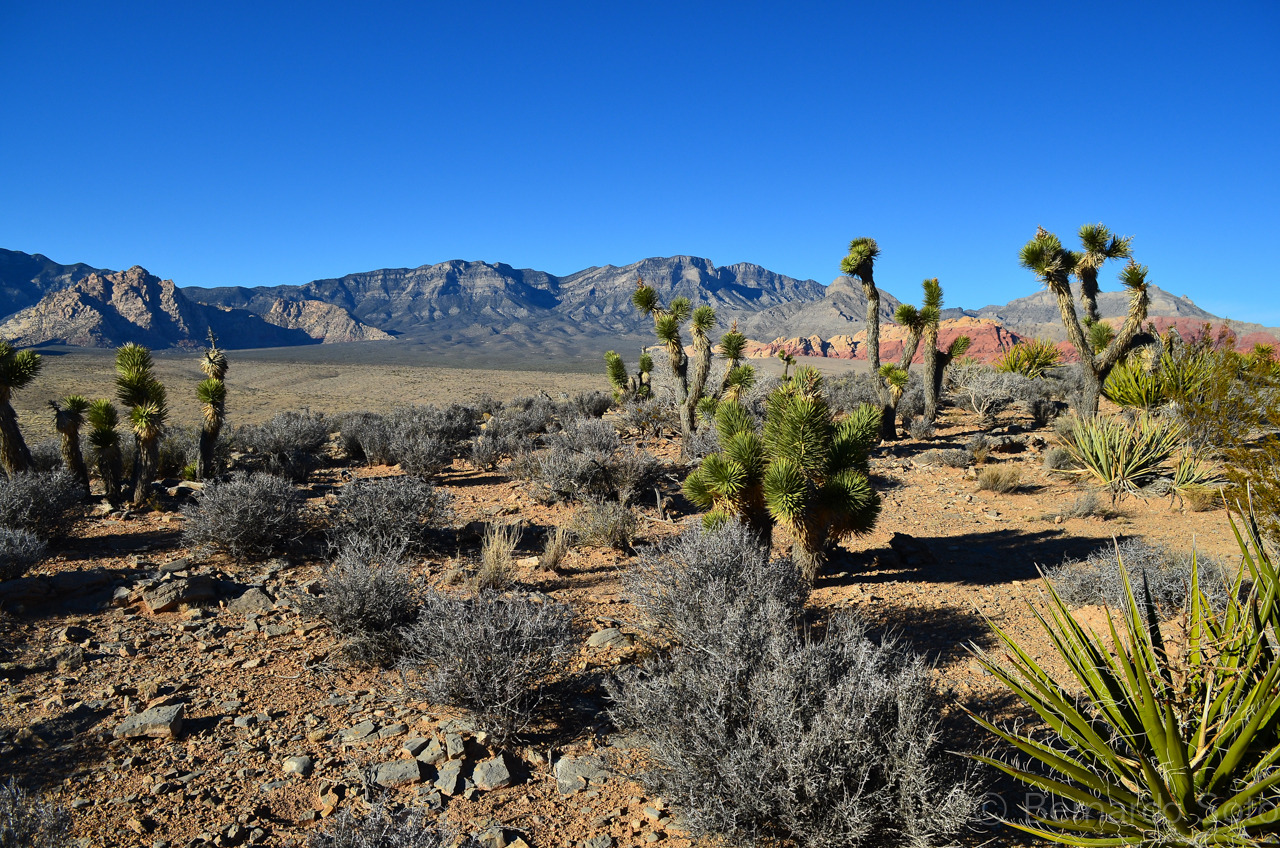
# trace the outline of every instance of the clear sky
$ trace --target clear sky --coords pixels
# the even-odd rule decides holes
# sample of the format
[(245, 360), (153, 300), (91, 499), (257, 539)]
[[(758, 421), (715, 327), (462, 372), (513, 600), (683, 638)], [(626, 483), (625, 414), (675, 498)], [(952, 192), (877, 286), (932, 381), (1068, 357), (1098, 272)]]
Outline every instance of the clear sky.
[(1274, 271), (1280, 216), (1280, 2), (1184, 3), (617, 3), (73, 3), (0, 1), (0, 246), (114, 269), (139, 264), (182, 285), (275, 284), (456, 259), (501, 262), (555, 272), (689, 253), (723, 264), (749, 261), (792, 276), (831, 282), (852, 236), (873, 235), (883, 248), (876, 279), (899, 298), (917, 300), (921, 278), (939, 276), (949, 305), (975, 307), (1033, 293), (1036, 281), (1016, 265), (1017, 249), (1043, 224), (1072, 244), (1079, 224), (1098, 220), (1128, 235), (1154, 283), (1228, 317), (1280, 325), (1280, 293)]

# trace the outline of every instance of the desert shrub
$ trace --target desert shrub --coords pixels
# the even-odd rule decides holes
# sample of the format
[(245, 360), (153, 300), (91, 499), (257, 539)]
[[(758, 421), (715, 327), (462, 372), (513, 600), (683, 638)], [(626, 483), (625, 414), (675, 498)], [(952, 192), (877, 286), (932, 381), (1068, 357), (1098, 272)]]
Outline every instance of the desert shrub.
[(295, 540), (301, 535), (303, 498), (290, 482), (277, 476), (260, 472), (249, 473), (237, 472), (226, 479), (210, 481), (184, 509), (183, 537), (188, 545), (219, 549), (238, 559), (266, 554)]
[(30, 470), (38, 472), (51, 472), (63, 468), (60, 439), (45, 439), (40, 441), (32, 443), (29, 448), (32, 460)]
[(64, 809), (31, 795), (14, 781), (0, 784), (0, 848), (56, 848), (70, 844), (70, 818)]
[(896, 407), (897, 414), (904, 425), (909, 425), (910, 421), (920, 418), (924, 414), (925, 402), (923, 383), (920, 375), (913, 371), (909, 373), (907, 386)]
[(482, 538), (479, 567), (473, 582), (474, 588), (478, 591), (500, 591), (508, 588), (513, 584), (515, 575), (514, 551), (521, 535), (519, 523), (505, 523), (491, 522), (486, 525)]
[(714, 426), (709, 426), (704, 423), (683, 443), (683, 453), (686, 460), (692, 462), (696, 462), (720, 450), (721, 448), (717, 430)]
[(613, 406), (613, 400), (610, 394), (598, 390), (576, 394), (572, 401), (572, 406), (582, 417), (599, 419)]
[(47, 554), (47, 544), (29, 531), (0, 527), (0, 582), (20, 577), (41, 560)]
[(982, 464), (989, 458), (994, 446), (993, 440), (989, 437), (983, 434), (978, 434), (966, 442), (966, 448), (975, 463)]
[(323, 827), (313, 831), (308, 837), (307, 848), (481, 848), (482, 844), (472, 836), (462, 838), (455, 832), (430, 821), (427, 814), (409, 809), (394, 813), (379, 805), (374, 805), (367, 815), (358, 816), (347, 806)]
[(1043, 428), (1047, 426), (1064, 411), (1064, 404), (1046, 397), (1022, 401), (1020, 405), (1032, 420), (1033, 426), (1037, 428)]
[(593, 547), (608, 547), (620, 550), (625, 550), (630, 547), (637, 531), (637, 523), (634, 513), (622, 503), (601, 501), (586, 504), (575, 513), (570, 528), (578, 544)]
[(563, 669), (576, 650), (576, 631), (571, 610), (565, 605), (549, 601), (539, 603), (521, 596), (507, 596), (484, 592), (464, 599), (428, 592), (416, 621), (404, 631), (405, 657), (403, 663), (411, 687), (430, 702), (467, 709), (475, 716), (477, 728), (493, 735), (499, 744), (507, 744), (525, 730), (537, 717), (546, 682)]
[(157, 474), (161, 478), (170, 478), (179, 477), (187, 466), (195, 462), (199, 455), (198, 436), (196, 431), (179, 428), (167, 428), (159, 440)]
[(416, 619), (418, 584), (403, 562), (404, 548), (386, 547), (368, 538), (350, 537), (337, 547), (335, 556), (324, 567), (321, 574), (323, 594), (309, 605), (312, 613), (326, 620), (341, 640), (343, 653), (353, 663), (361, 666), (386, 667), (394, 663), (401, 653), (401, 631)]
[(908, 431), (912, 438), (919, 441), (926, 441), (932, 439), (936, 433), (936, 425), (931, 421), (926, 418), (920, 417), (912, 420), (908, 426)]
[(799, 627), (806, 587), (787, 561), (771, 561), (748, 530), (730, 523), (714, 530), (695, 528), (647, 556), (628, 582), (628, 593), (659, 631), (671, 634), (674, 649), (620, 675), (609, 687), (616, 723), (636, 731), (647, 747), (651, 768), (640, 776), (649, 789), (670, 799), (695, 834), (721, 833), (746, 840), (785, 838), (800, 846), (928, 845), (959, 832), (975, 808), (975, 794), (941, 756), (936, 718), (943, 700), (931, 681), (929, 664), (890, 641), (875, 645), (855, 619), (836, 615), (822, 638)]
[(331, 532), (334, 538), (350, 536), (363, 536), (391, 546), (402, 545), (411, 550), (420, 550), (433, 531), (452, 518), (451, 497), (425, 480), (407, 475), (374, 479), (357, 479), (347, 483), (340, 489), (334, 509), (334, 519)]
[(675, 408), (671, 403), (655, 397), (629, 399), (621, 408), (621, 422), (627, 428), (635, 431), (641, 435), (659, 435), (665, 431), (679, 430), (679, 425)]
[(503, 408), (503, 414), (510, 420), (517, 431), (530, 435), (553, 432), (560, 428), (559, 410), (552, 400), (544, 396), (515, 398)]
[(389, 456), (389, 442), (388, 431), (382, 415), (370, 412), (355, 412), (342, 415), (338, 420), (340, 441), (346, 453), (352, 460), (374, 464), (386, 464)]
[(1160, 376), (1138, 357), (1131, 357), (1126, 361), (1118, 363), (1109, 374), (1102, 387), (1102, 395), (1120, 407), (1139, 410), (1149, 411), (1165, 403), (1167, 399), (1161, 384)]
[(1077, 467), (1069, 452), (1064, 448), (1055, 446), (1048, 449), (1045, 453), (1043, 459), (1043, 467), (1049, 471), (1069, 472), (1075, 470)]
[(920, 464), (928, 466), (942, 466), (956, 468), (965, 468), (973, 462), (973, 456), (968, 450), (952, 449), (930, 449), (921, 453), (917, 459)]
[(243, 426), (237, 430), (234, 437), (237, 445), (256, 455), (262, 468), (272, 474), (297, 482), (305, 482), (311, 473), (319, 464), (319, 451), (326, 444), (329, 434), (329, 422), (323, 415), (304, 410), (279, 413), (264, 424)]
[(1149, 590), (1158, 615), (1165, 620), (1181, 612), (1189, 596), (1192, 558), (1198, 562), (1200, 587), (1217, 611), (1224, 609), (1230, 594), (1228, 587), (1234, 578), (1216, 559), (1191, 552), (1176, 552), (1162, 546), (1151, 544), (1139, 538), (1129, 538), (1119, 543), (1103, 546), (1083, 560), (1068, 561), (1044, 573), (1064, 601), (1073, 606), (1105, 605), (1114, 610), (1122, 610), (1126, 603), (1119, 563), (1123, 563), (1142, 601), (1144, 581)]
[(653, 486), (662, 465), (649, 454), (623, 446), (614, 428), (605, 421), (581, 420), (570, 424), (561, 432), (548, 436), (546, 450), (523, 453), (513, 467), (514, 473), (531, 483), (534, 496), (550, 503), (574, 500), (602, 501), (613, 498), (627, 504), (635, 492)]
[(875, 384), (875, 380), (870, 374), (858, 373), (848, 373), (827, 383), (825, 389), (831, 409), (840, 413), (849, 413), (858, 409), (863, 403), (878, 408), (882, 406)]
[(546, 534), (543, 550), (539, 558), (539, 567), (546, 570), (559, 571), (562, 562), (568, 551), (571, 534), (566, 527), (556, 526)]
[(75, 520), (78, 512), (76, 508), (87, 494), (73, 475), (63, 469), (49, 472), (26, 472), (0, 478), (0, 527), (25, 531), (45, 540), (51, 540), (64, 534)]
[(1062, 515), (1075, 518), (1100, 517), (1105, 518), (1111, 515), (1112, 511), (1110, 503), (1102, 498), (1096, 489), (1089, 488), (1082, 491)]
[(1031, 379), (1043, 377), (1048, 371), (1058, 365), (1062, 356), (1061, 352), (1054, 343), (1041, 339), (1034, 339), (1029, 341), (1021, 341), (1005, 352), (994, 364), (995, 369), (1002, 372), (1019, 374)]
[(1047, 396), (1051, 387), (1043, 380), (1034, 380), (1018, 373), (1002, 372), (978, 363), (967, 363), (963, 365), (954, 365), (947, 371), (953, 392), (963, 405), (985, 418), (991, 418), (1016, 401), (1029, 401)]
[(1002, 465), (990, 466), (983, 468), (978, 477), (978, 489), (1003, 494), (1016, 491), (1021, 486), (1021, 470), (1017, 465)]
[(340, 426), (340, 437), (349, 455), (372, 464), (399, 465), (408, 473), (424, 477), (433, 476), (449, 466), (454, 458), (462, 455), (471, 438), (479, 429), (478, 421), (481, 414), (473, 407), (453, 404), (443, 409), (433, 406), (411, 406), (398, 408), (387, 414), (359, 413), (343, 417)]
[(1044, 382), (1049, 396), (1068, 403), (1072, 408), (1079, 409), (1085, 386), (1083, 366), (1077, 362), (1060, 366), (1049, 370), (1044, 376)]

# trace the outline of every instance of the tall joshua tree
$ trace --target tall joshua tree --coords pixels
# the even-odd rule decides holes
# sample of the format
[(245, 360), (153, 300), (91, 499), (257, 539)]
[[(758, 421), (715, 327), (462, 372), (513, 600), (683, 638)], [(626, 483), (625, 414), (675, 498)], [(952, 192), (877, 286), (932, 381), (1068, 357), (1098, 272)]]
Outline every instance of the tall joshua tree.
[(722, 336), (719, 345), (719, 356), (726, 361), (726, 371), (720, 387), (716, 394), (720, 398), (736, 401), (740, 398), (742, 393), (753, 386), (755, 382), (755, 371), (752, 366), (741, 364), (747, 340), (746, 336), (740, 332), (735, 319), (728, 331)]
[[(693, 309), (688, 298), (676, 297), (664, 309), (655, 290), (639, 279), (631, 302), (644, 314), (653, 318), (656, 337), (667, 351), (676, 382), (677, 402), (683, 439), (685, 444), (696, 429), (696, 410), (709, 374), (712, 347), (708, 333), (716, 324), (716, 315), (712, 308), (706, 305)], [(680, 325), (690, 320), (690, 330), (697, 358), (691, 380), (689, 373), (689, 360), (684, 348)]]
[(167, 394), (163, 386), (154, 376), (151, 352), (146, 347), (130, 342), (118, 349), (116, 359), (118, 376), (116, 381), (117, 399), (129, 409), (129, 424), (135, 438), (136, 452), (130, 499), (133, 506), (140, 506), (146, 502), (151, 484), (157, 475), (159, 442), (167, 415)]
[(1083, 224), (1078, 233), (1083, 250), (1074, 254), (1075, 261), (1074, 274), (1080, 283), (1080, 297), (1084, 312), (1082, 323), (1088, 328), (1099, 322), (1097, 299), (1099, 293), (1098, 274), (1105, 261), (1116, 259), (1130, 259), (1132, 238), (1115, 236), (1104, 224)]
[(214, 448), (225, 422), (226, 389), (224, 380), (228, 367), (228, 362), (224, 351), (218, 348), (216, 338), (211, 328), (209, 334), (209, 346), (201, 357), (200, 367), (206, 378), (197, 385), (197, 398), (201, 406), (203, 419), (200, 437), (197, 475), (198, 479), (206, 479), (214, 474)]
[(114, 405), (108, 399), (100, 399), (92, 402), (88, 407), (87, 418), (90, 427), (89, 442), (91, 451), (99, 476), (103, 483), (105, 496), (110, 503), (117, 504), (121, 499), (122, 473), (122, 460), (117, 429), (118, 421), (118, 414)]
[(888, 383), (881, 372), (880, 349), (880, 323), (879, 318), (880, 296), (874, 280), (874, 263), (880, 252), (875, 239), (860, 236), (850, 241), (849, 252), (841, 263), (841, 271), (861, 283), (867, 302), (867, 336), (866, 345), (868, 362), (882, 407), (880, 439), (893, 440), (897, 438), (895, 415)]
[(29, 470), (32, 464), (30, 452), (21, 433), (11, 402), (12, 393), (30, 384), (38, 374), (42, 365), (40, 356), (31, 350), (16, 350), (7, 340), (0, 340), (0, 463), (9, 476)]
[(937, 278), (923, 280), (922, 286), (924, 294), (920, 317), (922, 326), (924, 347), (923, 358), (923, 374), (925, 405), (923, 417), (930, 422), (936, 420), (938, 401), (938, 335), (941, 317), (942, 297), (942, 289)]
[(85, 414), (90, 405), (88, 399), (79, 395), (72, 395), (67, 397), (60, 403), (56, 401), (48, 401), (55, 417), (55, 428), (61, 436), (61, 453), (64, 465), (79, 481), (84, 491), (84, 496), (88, 497), (90, 491), (88, 470), (84, 460), (80, 440), (80, 431), (85, 419)]
[[(1077, 314), (1070, 285), (1070, 277), (1078, 272), (1080, 263), (1088, 251), (1083, 254), (1064, 249), (1058, 237), (1039, 227), (1036, 234), (1020, 251), (1020, 264), (1033, 272), (1057, 299), (1065, 329), (1080, 359), (1084, 381), (1080, 412), (1084, 416), (1096, 415), (1103, 382), (1125, 353), (1146, 317), (1149, 300), (1147, 275), (1148, 267), (1137, 264), (1131, 257), (1118, 277), (1130, 294), (1128, 313), (1120, 329), (1102, 350), (1096, 352)], [(1123, 241), (1123, 252), (1128, 253), (1129, 239)]]

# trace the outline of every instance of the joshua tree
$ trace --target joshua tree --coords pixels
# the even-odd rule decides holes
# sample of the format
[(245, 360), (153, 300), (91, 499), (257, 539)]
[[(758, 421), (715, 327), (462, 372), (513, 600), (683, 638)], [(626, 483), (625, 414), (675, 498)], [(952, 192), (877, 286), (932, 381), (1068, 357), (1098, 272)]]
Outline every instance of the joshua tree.
[(796, 365), (796, 359), (790, 352), (784, 350), (777, 352), (777, 357), (784, 364), (783, 380), (789, 379), (789, 370)]
[[(1090, 328), (1099, 322), (1097, 298), (1099, 292), (1098, 273), (1104, 263), (1111, 259), (1130, 259), (1132, 237), (1120, 237), (1112, 234), (1106, 226), (1100, 223), (1083, 225), (1078, 233), (1084, 251), (1072, 253), (1075, 259), (1074, 275), (1080, 282), (1080, 297), (1084, 310), (1083, 324)], [(1106, 347), (1110, 340), (1096, 346), (1095, 353)]]
[(154, 377), (151, 353), (146, 347), (130, 342), (118, 349), (116, 359), (118, 376), (116, 381), (117, 399), (129, 409), (129, 423), (137, 446), (130, 500), (135, 507), (146, 502), (151, 484), (155, 478), (158, 465), (159, 441), (167, 415), (167, 394), (162, 384)]
[(26, 387), (38, 374), (42, 365), (40, 356), (31, 350), (16, 350), (8, 341), (0, 340), (0, 463), (9, 476), (29, 470), (32, 464), (31, 456), (18, 425), (16, 414), (11, 405), (12, 391)]
[(87, 418), (90, 427), (89, 442), (99, 476), (103, 483), (106, 498), (114, 504), (121, 500), (122, 468), (122, 460), (117, 429), (118, 421), (118, 412), (109, 400), (99, 399), (89, 404)]
[(61, 451), (64, 467), (80, 481), (86, 498), (90, 492), (88, 471), (82, 453), (80, 441), (80, 431), (85, 419), (85, 413), (91, 404), (84, 396), (72, 395), (65, 398), (60, 405), (57, 401), (48, 401), (55, 417), (55, 427), (61, 436)]
[(874, 280), (874, 263), (879, 254), (879, 248), (874, 238), (860, 237), (850, 241), (849, 252), (840, 264), (843, 273), (858, 280), (861, 284), (867, 301), (867, 336), (866, 345), (868, 362), (882, 407), (880, 439), (893, 440), (897, 438), (895, 415), (888, 384), (881, 372), (880, 349), (880, 322), (879, 318), (880, 296)]
[[(1056, 236), (1039, 227), (1035, 236), (1020, 251), (1020, 265), (1034, 272), (1057, 299), (1065, 328), (1081, 362), (1084, 381), (1080, 412), (1084, 417), (1096, 415), (1103, 382), (1123, 356), (1145, 320), (1149, 301), (1147, 276), (1148, 268), (1137, 264), (1131, 257), (1118, 277), (1130, 293), (1128, 313), (1120, 329), (1102, 350), (1096, 352), (1077, 314), (1070, 285), (1070, 275), (1077, 273), (1079, 264), (1088, 253), (1081, 254), (1064, 249)], [(1129, 239), (1124, 239), (1121, 246), (1127, 256)]]
[(612, 387), (615, 400), (620, 401), (633, 397), (638, 398), (648, 397), (651, 392), (651, 373), (653, 365), (652, 357), (646, 352), (641, 352), (638, 364), (638, 374), (629, 375), (622, 357), (614, 351), (608, 351), (605, 355), (607, 374)]
[(937, 346), (942, 304), (942, 289), (937, 278), (925, 279), (922, 284), (924, 295), (923, 306), (919, 312), (925, 348), (923, 354), (923, 375), (925, 402), (923, 417), (930, 422), (936, 420), (938, 400), (938, 367), (939, 351)]
[[(653, 317), (655, 334), (667, 351), (676, 380), (677, 402), (683, 439), (685, 444), (696, 429), (696, 411), (710, 370), (711, 344), (708, 332), (716, 323), (715, 311), (706, 305), (693, 309), (687, 297), (675, 297), (667, 308), (663, 308), (655, 290), (640, 279), (631, 300), (644, 315)], [(684, 349), (679, 325), (690, 319), (690, 329), (697, 357), (691, 381), (688, 372), (689, 359)]]
[(708, 456), (685, 482), (685, 493), (698, 505), (710, 511), (703, 520), (711, 526), (736, 515), (766, 543), (775, 521), (787, 526), (794, 539), (792, 557), (802, 575), (811, 582), (821, 569), (829, 546), (846, 535), (866, 533), (875, 525), (881, 501), (871, 488), (867, 475), (867, 453), (879, 433), (878, 410), (866, 404), (837, 424), (821, 391), (821, 378), (814, 369), (798, 367), (792, 379), (769, 397), (763, 434), (757, 431), (753, 417), (736, 403), (723, 402), (715, 412), (721, 452)]
[(202, 356), (200, 366), (206, 378), (197, 385), (197, 398), (202, 407), (203, 421), (200, 437), (197, 475), (198, 479), (206, 479), (214, 474), (214, 447), (225, 422), (226, 389), (224, 380), (228, 365), (225, 353), (217, 347), (216, 339), (211, 328), (209, 334), (209, 346)]
[(743, 392), (755, 385), (755, 371), (752, 366), (740, 364), (747, 340), (746, 336), (739, 331), (736, 319), (732, 324), (730, 330), (722, 336), (719, 346), (719, 356), (726, 361), (726, 371), (721, 385), (716, 394), (718, 398), (722, 398), (737, 401)]

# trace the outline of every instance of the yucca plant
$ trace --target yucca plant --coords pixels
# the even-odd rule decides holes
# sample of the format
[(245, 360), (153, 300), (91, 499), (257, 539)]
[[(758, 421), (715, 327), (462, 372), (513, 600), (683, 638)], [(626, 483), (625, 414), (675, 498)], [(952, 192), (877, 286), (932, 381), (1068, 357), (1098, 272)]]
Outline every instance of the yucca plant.
[(1064, 815), (1031, 815), (1027, 821), (1008, 821), (1011, 826), (1056, 843), (1080, 846), (1257, 846), (1280, 845), (1280, 660), (1270, 636), (1280, 622), (1277, 606), (1280, 579), (1250, 517), (1244, 534), (1232, 523), (1253, 589), (1242, 601), (1243, 568), (1223, 611), (1216, 614), (1201, 587), (1197, 566), (1193, 562), (1190, 595), (1181, 626), (1166, 637), (1158, 622), (1147, 586), (1135, 587), (1121, 564), (1125, 593), (1124, 609), (1108, 613), (1108, 632), (1102, 636), (1078, 623), (1047, 580), (1048, 614), (1031, 608), (1069, 673), (1060, 681), (1000, 627), (988, 621), (1003, 647), (1003, 659), (973, 646), (980, 664), (1037, 713), (1052, 735), (1047, 738), (1020, 728), (1007, 728), (975, 715), (974, 720), (1018, 751), (1015, 759), (980, 755), (975, 758), (1072, 806)]
[(717, 405), (714, 417), (720, 451), (706, 456), (699, 467), (685, 479), (684, 492), (695, 505), (708, 511), (702, 520), (708, 528), (716, 527), (733, 518), (738, 518), (766, 545), (772, 530), (773, 520), (765, 503), (762, 485), (766, 464), (764, 443), (753, 416), (737, 402), (726, 400)]
[(1171, 486), (1171, 493), (1175, 498), (1189, 501), (1195, 504), (1209, 504), (1216, 500), (1226, 485), (1228, 481), (1196, 451), (1190, 448), (1184, 448), (1174, 464)]
[(202, 424), (199, 441), (199, 454), (197, 462), (196, 476), (202, 480), (215, 475), (214, 448), (225, 422), (226, 404), (225, 376), (228, 368), (228, 361), (224, 351), (218, 348), (215, 334), (209, 329), (209, 346), (201, 357), (200, 367), (206, 378), (197, 385), (196, 394), (202, 410)]
[(841, 262), (842, 273), (860, 282), (867, 302), (866, 325), (867, 336), (865, 346), (868, 362), (882, 407), (880, 419), (881, 432), (879, 438), (883, 440), (893, 440), (897, 438), (895, 412), (892, 406), (889, 388), (881, 376), (880, 343), (880, 295), (874, 280), (874, 264), (880, 253), (877, 242), (873, 238), (857, 237), (850, 242), (848, 253)]
[(1061, 352), (1054, 343), (1041, 339), (1018, 342), (1003, 354), (994, 364), (995, 370), (1010, 373), (1017, 373), (1032, 379), (1042, 378), (1048, 370), (1058, 365), (1061, 360)]
[(78, 395), (70, 395), (61, 402), (49, 401), (50, 406), (54, 413), (55, 427), (61, 437), (61, 452), (64, 466), (81, 483), (86, 499), (89, 495), (89, 475), (80, 444), (80, 432), (85, 420), (85, 414), (91, 404), (85, 397)]
[(1164, 383), (1159, 374), (1154, 373), (1141, 362), (1131, 358), (1116, 365), (1108, 376), (1103, 386), (1102, 392), (1105, 397), (1117, 405), (1129, 409), (1149, 411), (1164, 404), (1168, 399), (1164, 391)]
[(140, 506), (146, 502), (157, 471), (159, 442), (167, 416), (167, 394), (162, 384), (154, 377), (152, 356), (149, 349), (135, 343), (129, 343), (118, 349), (116, 358), (117, 378), (116, 383), (117, 399), (128, 408), (129, 425), (134, 435), (137, 448), (130, 497), (133, 506)]
[[(698, 402), (702, 396), (710, 369), (712, 348), (708, 332), (717, 324), (714, 309), (705, 305), (694, 308), (687, 297), (675, 297), (668, 306), (663, 307), (656, 291), (640, 279), (632, 296), (633, 305), (644, 314), (653, 318), (655, 335), (667, 352), (676, 381), (677, 404), (682, 432), (682, 451), (697, 427), (696, 411)], [(689, 374), (689, 360), (684, 348), (681, 325), (688, 320), (696, 354), (692, 378)]]
[(740, 332), (735, 319), (728, 331), (721, 337), (718, 354), (726, 363), (726, 372), (716, 397), (737, 401), (743, 393), (755, 384), (756, 375), (753, 367), (741, 364), (747, 340), (746, 336)]
[(32, 465), (32, 457), (19, 428), (16, 414), (11, 405), (12, 392), (30, 384), (40, 372), (42, 363), (40, 355), (30, 350), (16, 350), (7, 340), (0, 340), (0, 464), (9, 476), (30, 470)]
[(100, 399), (92, 402), (87, 408), (87, 419), (90, 429), (88, 438), (91, 452), (99, 477), (103, 483), (105, 496), (112, 503), (118, 503), (121, 498), (121, 489), (123, 472), (118, 430), (118, 412), (110, 400)]
[(611, 385), (615, 401), (623, 401), (634, 398), (648, 398), (651, 393), (651, 379), (650, 375), (653, 365), (652, 357), (646, 352), (641, 352), (636, 375), (630, 375), (622, 358), (619, 354), (612, 350), (605, 353), (606, 373)]
[(942, 289), (937, 278), (923, 280), (922, 287), (924, 292), (923, 305), (920, 311), (924, 348), (923, 357), (924, 403), (923, 418), (930, 423), (936, 420), (941, 381), (940, 370), (945, 367), (945, 362), (941, 360), (948, 355), (938, 350), (938, 335), (941, 317), (942, 299)]
[(788, 528), (794, 540), (792, 557), (803, 577), (811, 582), (824, 565), (828, 547), (847, 535), (861, 535), (872, 530), (881, 509), (880, 497), (872, 490), (868, 476), (868, 452), (878, 439), (880, 411), (864, 404), (837, 424), (821, 391), (821, 377), (813, 368), (799, 368), (791, 381), (769, 396), (762, 441), (768, 458), (762, 482), (764, 501), (773, 519)]
[(1089, 474), (1105, 489), (1110, 492), (1113, 500), (1127, 494), (1141, 494), (1140, 488), (1174, 452), (1180, 441), (1183, 427), (1168, 419), (1142, 414), (1132, 423), (1099, 416), (1089, 418), (1075, 417), (1064, 446), (1073, 459), (1081, 468), (1076, 473)]

